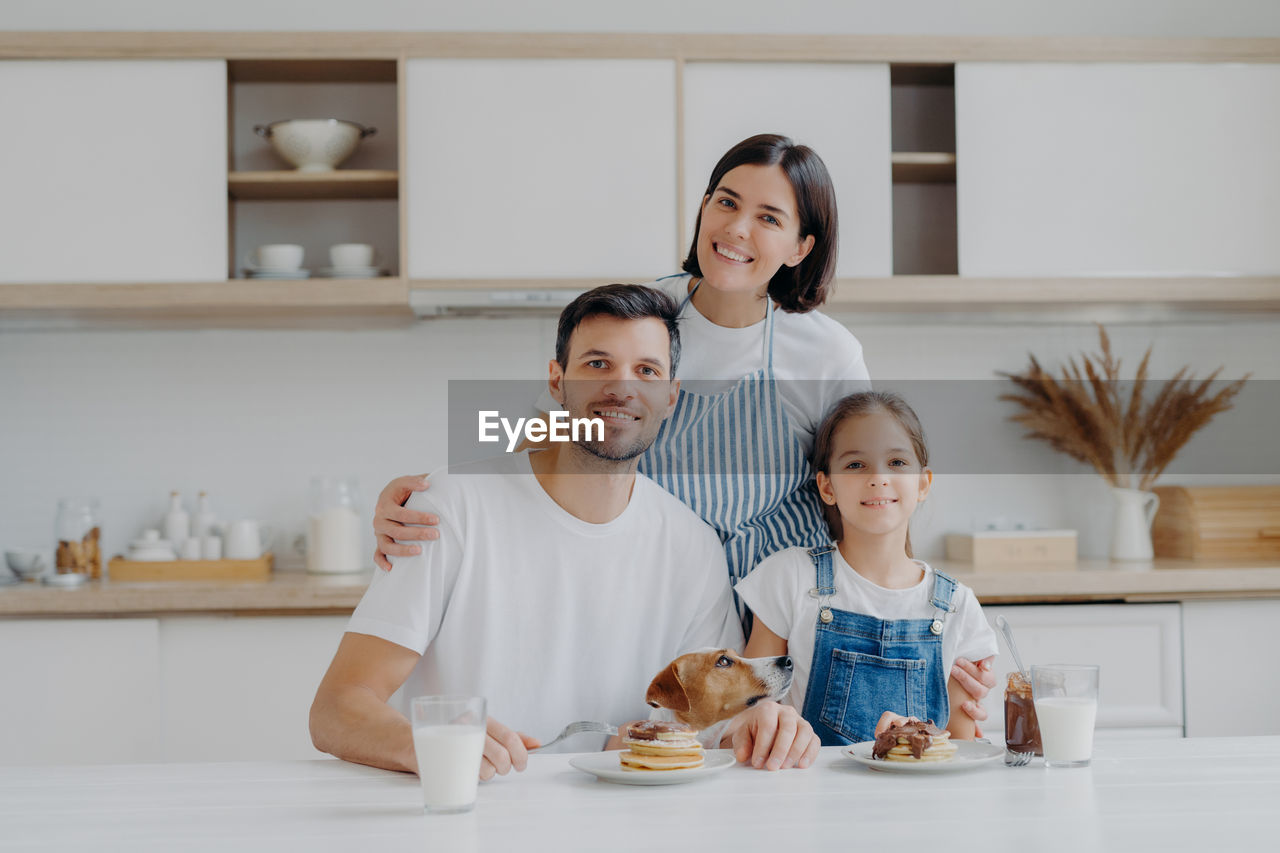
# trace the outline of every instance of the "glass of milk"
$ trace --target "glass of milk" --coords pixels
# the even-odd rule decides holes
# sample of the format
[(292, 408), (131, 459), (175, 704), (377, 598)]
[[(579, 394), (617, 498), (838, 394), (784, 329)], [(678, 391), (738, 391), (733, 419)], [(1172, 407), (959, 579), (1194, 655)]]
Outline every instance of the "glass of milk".
[(362, 571), (365, 563), (364, 528), (358, 500), (359, 489), (357, 480), (353, 477), (316, 476), (312, 478), (310, 486), (310, 507), (306, 538), (306, 567), (310, 573), (330, 574)]
[(411, 700), (411, 719), (415, 749), (424, 800), (424, 811), (429, 814), (443, 814), (469, 811), (474, 807), (486, 731), (486, 703), (483, 697), (451, 696), (422, 696)]
[(1035, 712), (1040, 730), (1045, 767), (1083, 767), (1090, 765), (1097, 706), (1100, 668), (1096, 665), (1075, 665), (1055, 664), (1032, 666), (1032, 688)]

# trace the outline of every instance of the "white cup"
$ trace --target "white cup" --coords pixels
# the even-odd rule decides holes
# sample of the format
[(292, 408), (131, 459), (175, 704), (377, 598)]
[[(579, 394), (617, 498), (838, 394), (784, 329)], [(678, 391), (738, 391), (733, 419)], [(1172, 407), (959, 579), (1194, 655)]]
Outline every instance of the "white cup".
[(374, 246), (364, 243), (344, 243), (332, 245), (329, 250), (331, 264), (334, 269), (352, 269), (372, 266), (374, 259)]
[(1097, 665), (1055, 665), (1032, 665), (1032, 686), (1034, 706), (1041, 737), (1045, 767), (1081, 767), (1090, 765), (1098, 700), (1099, 670)]
[(216, 534), (211, 533), (203, 537), (201, 548), (201, 555), (203, 560), (218, 560), (222, 559), (222, 538)]
[(223, 546), (226, 559), (240, 560), (259, 559), (263, 552), (263, 540), (270, 540), (270, 534), (265, 534), (257, 521), (250, 519), (242, 519), (228, 523), (225, 533)]
[(411, 717), (415, 751), (423, 793), (424, 811), (430, 814), (444, 814), (470, 811), (476, 802), (478, 778), (486, 735), (486, 701), (483, 697), (460, 696), (420, 696), (411, 700)]
[(197, 560), (201, 559), (202, 550), (201, 545), (201, 540), (195, 537), (189, 537), (182, 542), (180, 557), (184, 560)]
[(293, 271), (300, 269), (304, 256), (304, 247), (296, 244), (267, 244), (258, 247), (249, 257), (249, 265), (260, 270), (279, 271)]

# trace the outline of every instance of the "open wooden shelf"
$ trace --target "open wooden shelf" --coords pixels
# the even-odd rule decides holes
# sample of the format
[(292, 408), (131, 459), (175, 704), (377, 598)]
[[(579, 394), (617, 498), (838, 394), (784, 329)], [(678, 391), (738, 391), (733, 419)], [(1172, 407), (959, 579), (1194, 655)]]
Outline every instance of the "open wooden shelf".
[(893, 152), (891, 156), (892, 172), (892, 182), (897, 183), (956, 183), (956, 157), (955, 153), (939, 152)]
[(398, 197), (398, 172), (391, 170), (336, 170), (330, 172), (268, 171), (249, 171), (231, 172), (228, 177), (228, 191), (231, 198), (237, 200), (357, 199), (393, 199)]
[(229, 81), (233, 83), (251, 82), (358, 83), (396, 82), (397, 77), (396, 60), (326, 59), (240, 59), (227, 61)]

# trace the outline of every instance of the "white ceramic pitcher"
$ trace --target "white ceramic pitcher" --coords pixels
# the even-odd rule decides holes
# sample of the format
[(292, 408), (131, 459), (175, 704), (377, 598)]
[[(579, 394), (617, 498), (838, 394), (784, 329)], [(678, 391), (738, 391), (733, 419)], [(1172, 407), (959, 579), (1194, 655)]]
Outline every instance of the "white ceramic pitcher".
[(1154, 555), (1152, 546), (1151, 527), (1159, 505), (1159, 497), (1154, 493), (1134, 489), (1112, 488), (1115, 501), (1110, 556), (1114, 560), (1152, 560)]

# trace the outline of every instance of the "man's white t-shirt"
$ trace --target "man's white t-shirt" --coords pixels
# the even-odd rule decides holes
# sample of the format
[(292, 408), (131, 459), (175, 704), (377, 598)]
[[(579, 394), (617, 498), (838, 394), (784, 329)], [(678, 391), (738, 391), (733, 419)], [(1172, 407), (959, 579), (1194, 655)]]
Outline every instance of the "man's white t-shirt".
[[(764, 559), (748, 576), (737, 583), (735, 590), (752, 612), (756, 620), (787, 641), (794, 668), (794, 680), (788, 697), (797, 710), (803, 710), (812, 662), (820, 601), (808, 593), (817, 586), (815, 564), (805, 548), (789, 548)], [(934, 570), (922, 561), (915, 561), (924, 570), (921, 582), (907, 589), (887, 589), (876, 585), (854, 571), (838, 550), (832, 552), (835, 594), (829, 601), (832, 608), (883, 619), (933, 619), (937, 609), (931, 605), (934, 581)], [(944, 679), (948, 677), (957, 656), (977, 661), (997, 653), (996, 639), (971, 589), (958, 582), (952, 601), (957, 610), (946, 617), (942, 639)]]
[[(523, 733), (548, 741), (569, 721), (588, 719), (618, 723), (649, 717), (644, 698), (649, 682), (676, 656), (706, 646), (741, 648), (742, 634), (732, 601), (723, 551), (715, 533), (685, 506), (644, 476), (637, 474), (628, 507), (615, 519), (602, 525), (585, 522), (564, 510), (544, 491), (533, 474), (528, 455), (520, 452), (430, 475), (430, 490), (413, 494), (407, 507), (438, 514), (440, 539), (423, 543), (419, 556), (392, 558), (393, 571), (377, 573), (347, 626), (349, 632), (377, 636), (423, 655), (400, 692), (403, 697), (444, 693), (486, 696), (489, 716)], [(582, 750), (578, 739), (565, 748)]]
[[(844, 396), (872, 388), (859, 341), (845, 326), (820, 312), (792, 313), (774, 308), (773, 368), (783, 406), (806, 453), (811, 450), (816, 431), (828, 410)], [(726, 328), (709, 321), (691, 302), (683, 307), (679, 320), (681, 354), (677, 372), (685, 390), (703, 394), (722, 393), (743, 377), (764, 367), (765, 319), (744, 328)], [(680, 304), (687, 298), (691, 275), (681, 274), (649, 282), (647, 286), (663, 291)], [(546, 391), (536, 405), (541, 412), (560, 408)]]

